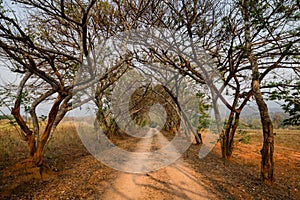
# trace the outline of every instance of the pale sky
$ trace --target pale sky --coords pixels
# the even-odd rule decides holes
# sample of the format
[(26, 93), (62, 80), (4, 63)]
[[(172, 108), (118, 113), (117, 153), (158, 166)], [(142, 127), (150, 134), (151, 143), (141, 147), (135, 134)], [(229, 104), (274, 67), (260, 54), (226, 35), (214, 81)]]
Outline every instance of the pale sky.
[(6, 67), (1, 63), (0, 66), (0, 85), (2, 86), (7, 84), (8, 83), (17, 83), (19, 80), (13, 72), (11, 72), (11, 70)]

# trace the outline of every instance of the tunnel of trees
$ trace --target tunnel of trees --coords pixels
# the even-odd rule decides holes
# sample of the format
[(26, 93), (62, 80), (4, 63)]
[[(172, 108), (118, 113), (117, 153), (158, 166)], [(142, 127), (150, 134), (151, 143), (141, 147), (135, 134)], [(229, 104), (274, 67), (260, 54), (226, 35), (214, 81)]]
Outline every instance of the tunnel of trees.
[[(114, 1), (82, 0), (75, 1), (53, 0), (13, 0), (14, 6), (8, 6), (6, 1), (0, 1), (0, 56), (5, 66), (21, 78), (18, 83), (1, 88), (1, 106), (9, 107), (16, 123), (21, 131), (21, 137), (28, 145), (30, 162), (36, 166), (42, 166), (45, 146), (55, 129), (70, 110), (83, 106), (87, 101), (94, 101), (98, 109), (97, 116), (113, 135), (119, 130), (113, 121), (113, 115), (109, 115), (108, 107), (111, 96), (110, 92), (120, 78), (129, 71), (147, 63), (160, 63), (162, 68), (169, 68), (190, 79), (196, 85), (206, 85), (209, 89), (205, 95), (211, 98), (219, 133), (223, 159), (232, 159), (233, 141), (239, 122), (241, 112), (250, 101), (255, 101), (259, 109), (263, 133), (261, 168), (261, 177), (264, 182), (274, 182), (274, 138), (273, 127), (266, 100), (277, 99), (284, 101), (283, 108), (291, 117), (284, 122), (288, 124), (299, 125), (299, 62), (300, 27), (299, 22), (300, 12), (299, 1), (277, 0), (242, 0), (221, 2), (213, 0), (203, 1), (182, 0), (168, 1), (153, 0), (149, 1), (113, 0)], [(162, 105), (166, 110), (167, 118), (164, 129), (169, 131), (173, 128), (178, 128), (182, 122), (178, 114), (179, 107), (176, 97), (159, 85), (154, 87), (142, 87), (132, 96), (131, 117), (140, 125), (149, 124), (149, 109), (156, 104)], [(147, 44), (148, 40), (140, 40), (136, 44), (140, 46), (136, 49), (128, 48), (122, 52), (126, 40), (116, 41), (109, 41), (111, 37), (145, 27), (152, 29), (160, 28), (175, 31), (176, 42), (171, 43), (169, 38), (163, 38), (152, 47)], [(45, 120), (45, 127), (40, 127), (37, 109), (40, 105), (46, 103), (50, 109)], [(219, 101), (230, 113), (222, 120), (218, 109)], [(93, 95), (89, 96), (81, 92), (92, 86)], [(203, 58), (204, 51), (209, 65), (203, 65), (199, 60)], [(24, 113), (30, 114), (30, 122), (24, 118)], [(111, 48), (115, 45), (116, 52), (112, 53)]]
[[(156, 104), (160, 104), (164, 109), (166, 113), (166, 121), (163, 126), (162, 130), (170, 132), (174, 129), (179, 130), (180, 126), (180, 116), (179, 118), (180, 110), (176, 103), (170, 95), (165, 89), (162, 85), (157, 85), (154, 87), (148, 86), (140, 87), (132, 94), (131, 98), (130, 105), (129, 104), (132, 120), (134, 121), (140, 126), (151, 125), (150, 116), (149, 117), (150, 108)], [(152, 126), (154, 125), (156, 124), (152, 124)], [(159, 114), (161, 113), (156, 113)]]

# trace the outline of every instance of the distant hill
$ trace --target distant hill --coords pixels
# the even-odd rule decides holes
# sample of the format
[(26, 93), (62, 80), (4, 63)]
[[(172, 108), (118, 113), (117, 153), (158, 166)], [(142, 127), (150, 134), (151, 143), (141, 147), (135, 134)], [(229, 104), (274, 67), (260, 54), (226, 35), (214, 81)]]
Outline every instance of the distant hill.
[[(255, 103), (251, 102), (251, 104), (247, 105), (242, 111), (240, 117), (240, 127), (251, 128), (261, 128), (261, 124), (259, 111)], [(278, 104), (271, 102), (268, 105), (269, 113), (273, 123), (275, 129), (276, 128), (283, 128), (282, 121), (290, 116), (287, 115), (289, 114), (284, 113), (284, 112)], [(223, 119), (225, 120), (226, 118), (229, 114), (230, 113), (228, 109), (224, 106), (220, 106), (220, 112)]]

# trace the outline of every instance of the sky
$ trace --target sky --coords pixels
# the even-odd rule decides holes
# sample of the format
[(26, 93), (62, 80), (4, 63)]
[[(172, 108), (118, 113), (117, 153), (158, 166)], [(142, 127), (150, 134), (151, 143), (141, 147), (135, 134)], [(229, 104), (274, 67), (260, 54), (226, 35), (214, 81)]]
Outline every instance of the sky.
[[(18, 79), (14, 73), (9, 70), (7, 66), (10, 63), (3, 61), (1, 58), (0, 63), (0, 85), (2, 88), (4, 82), (5, 83), (17, 83), (19, 79)], [(12, 9), (16, 11), (17, 14), (20, 14), (20, 8), (15, 5), (11, 3), (11, 0), (4, 0), (4, 5), (7, 6)]]
[(0, 61), (1, 62), (0, 64), (0, 84), (1, 86), (6, 84), (9, 83), (15, 83), (19, 82), (19, 78), (17, 78), (17, 76), (12, 72), (11, 71), (8, 67), (5, 66), (5, 63), (2, 63), (2, 61)]
[[(10, 83), (17, 84), (19, 82), (19, 78), (12, 72), (11, 71), (8, 67), (5, 66), (5, 62), (1, 61), (0, 62), (0, 91), (4, 88), (2, 87), (7, 87), (7, 85), (12, 84)], [(0, 115), (2, 115), (2, 112), (7, 113), (5, 114), (9, 113), (9, 110), (5, 107), (0, 107), (1, 112)]]

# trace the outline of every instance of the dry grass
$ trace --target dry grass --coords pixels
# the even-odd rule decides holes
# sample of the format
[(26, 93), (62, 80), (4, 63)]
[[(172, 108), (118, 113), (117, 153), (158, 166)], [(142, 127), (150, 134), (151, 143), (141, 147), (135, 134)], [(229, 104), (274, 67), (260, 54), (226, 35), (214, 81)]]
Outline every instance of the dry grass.
[[(53, 165), (58, 162), (66, 157), (71, 157), (77, 153), (82, 153), (84, 149), (80, 139), (77, 134), (74, 124), (70, 121), (71, 122), (65, 122), (58, 126), (56, 130), (53, 135), (51, 135), (50, 139), (45, 149), (45, 161)], [(15, 164), (20, 161), (27, 158), (28, 154), (27, 146), (26, 142), (22, 140), (18, 133), (17, 129), (7, 121), (2, 120), (0, 123), (0, 169), (2, 169)], [(41, 124), (41, 131), (44, 127), (44, 124)], [(64, 158), (59, 158), (63, 156)]]
[[(300, 151), (300, 130), (277, 129), (276, 129), (274, 131), (275, 137), (274, 135), (275, 147), (280, 147), (289, 148), (295, 151)], [(251, 137), (250, 144), (254, 145), (258, 145), (262, 144), (263, 138), (262, 130), (256, 130), (248, 129), (244, 129)]]
[[(212, 152), (204, 159), (197, 158), (199, 146), (193, 146), (182, 156), (187, 160), (193, 164), (194, 168), (205, 175), (209, 185), (219, 191), (221, 195), (220, 199), (226, 196), (232, 197), (228, 199), (257, 199), (298, 199), (300, 189), (299, 180), (300, 176), (299, 172), (300, 168), (300, 130), (275, 130), (276, 134), (275, 139), (275, 170), (276, 184), (271, 188), (264, 186), (260, 186), (259, 178), (260, 162), (261, 158), (260, 151), (262, 144), (262, 134), (261, 130), (245, 130), (244, 134), (236, 134), (235, 148), (233, 153), (234, 157), (232, 161), (228, 163), (223, 163), (220, 152), (219, 142)], [(21, 195), (35, 195), (38, 197), (49, 194), (48, 189), (53, 190), (52, 196), (56, 197), (61, 194), (55, 193), (58, 185), (63, 188), (70, 184), (75, 186), (68, 190), (67, 198), (74, 196), (74, 190), (78, 193), (83, 193), (88, 191), (86, 184), (81, 181), (84, 179), (89, 179), (92, 168), (97, 174), (97, 184), (109, 185), (112, 181), (115, 171), (96, 161), (87, 151), (83, 145), (72, 122), (66, 120), (57, 129), (51, 138), (45, 150), (45, 162), (54, 169), (58, 169), (57, 177), (54, 176), (50, 181), (42, 182), (35, 184), (36, 180), (26, 180), (20, 181), (22, 176), (15, 172), (14, 177), (8, 176), (2, 180), (5, 187), (0, 188), (0, 193), (11, 187), (11, 191), (7, 194)], [(21, 141), (15, 128), (5, 121), (0, 121), (0, 175), (6, 171), (10, 170), (13, 165), (27, 157), (27, 147), (25, 142)], [(124, 149), (129, 149), (135, 144), (135, 140), (124, 138), (117, 141)], [(250, 136), (250, 140), (246, 144), (238, 140), (246, 136)], [(106, 174), (111, 175), (110, 179), (105, 179)], [(29, 181), (34, 187), (28, 185)], [(78, 184), (81, 184), (80, 189), (78, 189)]]
[(9, 121), (3, 120), (1, 120), (0, 125), (0, 164), (0, 169), (2, 169), (14, 163), (16, 163), (25, 158), (26, 158), (27, 154), (27, 144), (23, 141), (21, 139), (15, 127), (10, 124), (9, 125)]
[[(65, 121), (58, 126), (55, 132), (51, 137), (46, 147), (45, 152), (45, 159), (50, 162), (57, 162), (58, 158), (63, 155), (66, 156), (78, 153), (84, 149), (83, 145), (78, 135), (75, 127), (72, 121)], [(5, 120), (0, 120), (0, 158), (1, 162), (0, 169), (2, 169), (15, 163), (21, 160), (26, 158), (27, 154), (27, 146), (26, 142), (22, 141), (15, 127)], [(289, 130), (279, 129), (273, 131), (276, 133), (275, 138), (275, 150), (279, 152), (300, 152), (300, 130)], [(238, 149), (244, 142), (243, 147), (244, 146), (251, 146), (259, 156), (259, 151), (261, 147), (263, 138), (261, 130), (244, 129), (240, 131), (242, 134), (236, 133), (235, 142)], [(249, 141), (245, 142), (244, 141), (243, 138), (248, 138), (250, 137)], [(42, 131), (45, 125), (41, 124), (41, 129)]]

